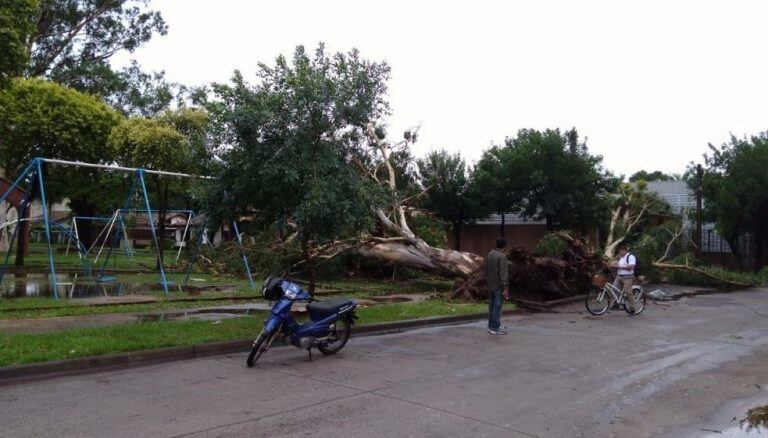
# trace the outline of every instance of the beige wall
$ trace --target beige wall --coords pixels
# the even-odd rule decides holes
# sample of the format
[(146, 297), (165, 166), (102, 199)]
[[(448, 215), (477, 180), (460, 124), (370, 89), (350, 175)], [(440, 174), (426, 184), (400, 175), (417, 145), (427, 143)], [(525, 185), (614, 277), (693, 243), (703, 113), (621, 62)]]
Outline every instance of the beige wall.
[[(500, 225), (463, 225), (460, 239), (462, 251), (474, 253), (485, 257), (489, 251), (495, 247), (497, 238), (500, 236)], [(546, 233), (546, 227), (542, 224), (509, 224), (505, 226), (505, 238), (507, 242), (507, 248), (518, 247), (523, 247), (528, 250), (532, 250)], [(449, 231), (448, 236), (447, 248), (454, 248), (454, 238), (453, 233)], [(598, 234), (596, 229), (588, 236), (593, 243), (598, 241)]]

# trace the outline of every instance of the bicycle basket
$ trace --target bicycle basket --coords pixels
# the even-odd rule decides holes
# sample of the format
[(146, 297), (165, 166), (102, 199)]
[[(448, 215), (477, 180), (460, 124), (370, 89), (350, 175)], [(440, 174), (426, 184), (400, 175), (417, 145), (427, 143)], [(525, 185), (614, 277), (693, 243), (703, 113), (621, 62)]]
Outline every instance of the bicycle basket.
[(608, 282), (608, 280), (606, 276), (601, 274), (594, 274), (592, 277), (592, 285), (598, 288), (603, 288)]

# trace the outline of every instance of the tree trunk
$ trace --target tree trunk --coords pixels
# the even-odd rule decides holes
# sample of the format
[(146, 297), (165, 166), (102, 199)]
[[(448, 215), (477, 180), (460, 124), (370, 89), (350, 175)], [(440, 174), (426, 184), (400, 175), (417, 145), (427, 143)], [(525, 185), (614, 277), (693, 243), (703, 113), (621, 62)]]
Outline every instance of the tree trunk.
[(725, 237), (725, 239), (729, 246), (730, 246), (731, 252), (735, 260), (738, 270), (744, 270), (744, 259), (739, 243), (739, 238), (737, 234), (735, 236)]
[(765, 240), (763, 233), (755, 233), (755, 243), (754, 264), (753, 268), (754, 272), (758, 272), (762, 269), (763, 265), (764, 246)]
[[(82, 219), (77, 222), (79, 240), (86, 249), (91, 247), (94, 238), (93, 233), (93, 224), (91, 220), (87, 219)], [(96, 213), (95, 208), (87, 199), (80, 197), (70, 199), (70, 205), (76, 216), (94, 217)]]
[(500, 233), (500, 237), (505, 238), (505, 214), (504, 212), (500, 212), (501, 216)]
[(313, 259), (310, 255), (308, 242), (306, 238), (302, 235), (301, 243), (303, 256), (309, 273), (309, 284), (308, 291), (310, 295), (313, 295), (315, 291), (317, 275), (316, 274), (316, 267)]
[(457, 222), (453, 224), (454, 240), (454, 249), (457, 251), (461, 251), (461, 230), (462, 224), (461, 222)]
[(434, 272), (452, 277), (466, 278), (482, 265), (482, 258), (474, 254), (452, 250), (433, 248), (427, 245), (421, 247), (400, 243), (391, 243), (383, 242), (377, 243), (364, 244), (355, 251), (361, 256), (405, 266)]
[[(352, 247), (360, 255), (384, 261), (436, 272), (454, 277), (467, 278), (482, 265), (482, 258), (474, 254), (457, 251), (434, 248), (413, 233), (407, 222), (404, 201), (398, 199), (387, 209), (388, 215), (383, 208), (378, 208), (374, 212), (382, 228), (390, 237), (368, 237)], [(388, 178), (380, 179), (375, 176), (375, 169), (368, 173), (377, 183), (397, 193), (395, 169), (390, 160), (392, 146), (378, 137), (372, 124), (368, 124), (367, 131), (372, 145), (380, 152), (382, 163), (388, 172)], [(504, 220), (502, 215), (502, 232)], [(411, 140), (405, 139), (406, 143)]]
[[(164, 186), (156, 175), (155, 180), (159, 204), (157, 210), (158, 217), (157, 238), (157, 255), (156, 268), (159, 273), (161, 266), (164, 267), (164, 260), (163, 239), (166, 229), (165, 221), (166, 223), (167, 209), (168, 187), (167, 182)], [(151, 211), (147, 213), (150, 221), (154, 220)]]
[[(27, 253), (28, 243), (30, 239), (31, 224), (27, 219), (31, 217), (31, 213), (32, 203), (37, 192), (38, 187), (37, 178), (33, 177), (30, 189), (23, 203), (18, 215), (19, 225), (17, 239), (17, 244), (15, 262), (15, 266), (20, 267), (24, 265), (24, 258)], [(47, 208), (44, 204), (42, 208)]]

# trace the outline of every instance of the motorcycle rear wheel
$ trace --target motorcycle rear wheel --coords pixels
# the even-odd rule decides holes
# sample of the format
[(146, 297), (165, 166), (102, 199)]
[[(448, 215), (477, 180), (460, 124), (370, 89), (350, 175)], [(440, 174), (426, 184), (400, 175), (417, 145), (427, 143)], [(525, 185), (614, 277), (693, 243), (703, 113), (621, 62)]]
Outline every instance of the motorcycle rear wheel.
[(331, 355), (340, 351), (346, 344), (351, 334), (351, 325), (349, 321), (345, 320), (341, 320), (336, 323), (336, 335), (334, 341), (328, 341), (319, 343), (317, 347), (320, 352), (326, 355)]

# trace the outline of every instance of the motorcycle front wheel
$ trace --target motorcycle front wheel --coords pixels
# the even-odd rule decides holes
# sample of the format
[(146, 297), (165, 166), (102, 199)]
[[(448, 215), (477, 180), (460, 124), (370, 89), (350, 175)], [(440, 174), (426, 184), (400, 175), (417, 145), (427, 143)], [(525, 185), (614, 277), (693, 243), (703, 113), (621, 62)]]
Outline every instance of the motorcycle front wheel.
[(331, 339), (328, 341), (320, 342), (317, 347), (320, 352), (326, 355), (331, 355), (340, 351), (346, 344), (351, 334), (351, 325), (349, 321), (345, 320), (341, 320), (335, 323), (336, 326), (335, 333), (331, 334)]
[(248, 367), (253, 367), (255, 363), (260, 357), (269, 347), (273, 338), (277, 335), (278, 331), (276, 331), (273, 333), (268, 333), (263, 330), (262, 331), (254, 343), (246, 362)]

